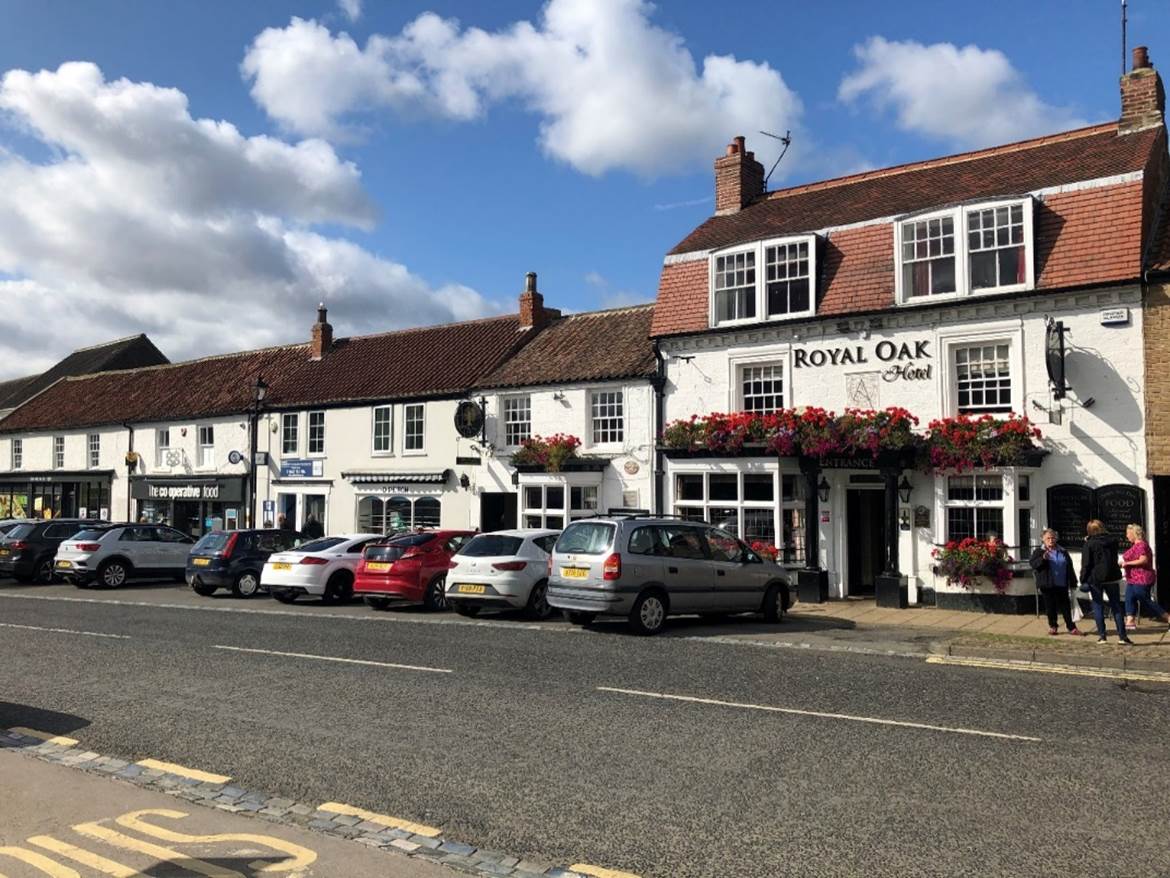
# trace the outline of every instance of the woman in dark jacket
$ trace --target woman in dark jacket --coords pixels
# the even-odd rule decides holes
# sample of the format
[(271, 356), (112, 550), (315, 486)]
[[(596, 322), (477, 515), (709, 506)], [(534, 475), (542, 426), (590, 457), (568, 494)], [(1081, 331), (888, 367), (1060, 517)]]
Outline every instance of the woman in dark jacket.
[(1081, 636), (1071, 616), (1070, 589), (1075, 588), (1078, 583), (1071, 558), (1066, 550), (1058, 544), (1058, 533), (1050, 528), (1044, 530), (1042, 536), (1042, 546), (1036, 548), (1031, 555), (1030, 562), (1038, 589), (1042, 592), (1049, 625), (1049, 635), (1058, 634), (1057, 620), (1058, 612), (1062, 615), (1069, 635)]
[(1118, 561), (1119, 538), (1105, 532), (1104, 524), (1095, 518), (1087, 523), (1087, 538), (1082, 552), (1080, 580), (1090, 590), (1099, 643), (1107, 643), (1107, 634), (1104, 616), (1103, 598), (1107, 598), (1114, 617), (1120, 644), (1132, 644), (1126, 633), (1123, 609), (1120, 594), (1120, 585), (1122, 574)]

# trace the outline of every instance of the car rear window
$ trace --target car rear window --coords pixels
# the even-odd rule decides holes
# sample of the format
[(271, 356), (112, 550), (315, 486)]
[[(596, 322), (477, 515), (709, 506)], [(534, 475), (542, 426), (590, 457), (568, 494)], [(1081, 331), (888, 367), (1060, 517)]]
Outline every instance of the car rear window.
[(486, 534), (475, 537), (469, 541), (457, 553), (462, 556), (477, 557), (514, 556), (519, 550), (523, 542), (523, 538), (491, 534)]
[(298, 549), (299, 552), (312, 553), (324, 551), (346, 541), (340, 537), (327, 537), (303, 544)]
[(192, 552), (213, 552), (220, 551), (224, 549), (230, 537), (229, 533), (221, 532), (212, 532), (202, 537), (195, 545)]
[(612, 542), (616, 528), (613, 524), (602, 522), (577, 522), (569, 525), (559, 538), (554, 549), (560, 553), (600, 554), (607, 550)]
[(16, 540), (26, 538), (32, 533), (36, 526), (35, 524), (20, 524), (12, 528), (6, 535), (7, 538)]
[(100, 540), (107, 535), (110, 531), (109, 529), (89, 529), (80, 531), (74, 535), (73, 539), (79, 542), (90, 541), (96, 541)]
[(434, 534), (430, 533), (418, 533), (410, 535), (397, 537), (386, 541), (383, 545), (398, 547), (406, 547), (419, 546), (428, 542), (434, 538)]

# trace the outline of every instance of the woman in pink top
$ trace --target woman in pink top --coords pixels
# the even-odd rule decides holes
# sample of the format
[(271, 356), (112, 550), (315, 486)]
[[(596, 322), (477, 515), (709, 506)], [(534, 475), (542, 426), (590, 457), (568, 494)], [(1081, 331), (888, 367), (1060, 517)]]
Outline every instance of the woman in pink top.
[(1126, 530), (1126, 539), (1133, 544), (1122, 555), (1121, 566), (1124, 572), (1127, 584), (1125, 599), (1126, 607), (1126, 618), (1125, 622), (1127, 630), (1135, 630), (1137, 610), (1139, 604), (1149, 615), (1166, 623), (1170, 622), (1170, 615), (1151, 599), (1150, 593), (1155, 580), (1151, 548), (1145, 540), (1144, 530), (1139, 524), (1129, 524)]

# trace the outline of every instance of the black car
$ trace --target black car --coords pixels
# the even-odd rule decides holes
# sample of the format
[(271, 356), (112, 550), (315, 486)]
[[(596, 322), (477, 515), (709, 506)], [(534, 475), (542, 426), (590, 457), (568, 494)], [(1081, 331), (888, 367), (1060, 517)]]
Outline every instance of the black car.
[(99, 522), (83, 519), (54, 519), (19, 524), (9, 530), (0, 541), (0, 576), (9, 576), (21, 582), (51, 583), (54, 579), (54, 559), (60, 544), (85, 528), (92, 527)]
[(270, 554), (294, 548), (301, 540), (301, 535), (290, 530), (262, 529), (255, 530), (214, 531), (203, 536), (196, 544), (187, 559), (186, 580), (196, 593), (208, 597), (221, 588), (230, 588), (237, 597), (253, 597), (260, 589), (260, 574)]

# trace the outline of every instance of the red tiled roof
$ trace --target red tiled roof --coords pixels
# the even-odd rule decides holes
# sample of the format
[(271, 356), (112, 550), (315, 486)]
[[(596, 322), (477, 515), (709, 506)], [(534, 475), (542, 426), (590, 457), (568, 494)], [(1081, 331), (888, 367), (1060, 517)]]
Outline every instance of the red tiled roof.
[(533, 331), (520, 329), (517, 315), (335, 340), (334, 347), (320, 360), (312, 360), (308, 343), (219, 356), (169, 365), (64, 379), (17, 409), (0, 424), (0, 432), (79, 428), (111, 423), (165, 421), (243, 413), (251, 407), (252, 385), (261, 374), (269, 386), (265, 407), (277, 409), (352, 401), (374, 401), (458, 394), (467, 390), (534, 335)]
[[(671, 254), (694, 253), (781, 235), (810, 232), (878, 220), (873, 223), (826, 233), (820, 258), (818, 315), (836, 315), (861, 310), (878, 310), (894, 306), (894, 264), (893, 225), (882, 218), (983, 198), (992, 198), (1143, 171), (1165, 147), (1164, 128), (1120, 136), (1114, 123), (1011, 145), (790, 188), (765, 195), (736, 214), (710, 217), (672, 250)], [(1035, 206), (1034, 229), (1037, 289), (1053, 288), (1134, 279), (1141, 273), (1144, 184), (1139, 180), (1085, 189), (1048, 194)], [(652, 336), (699, 332), (709, 327), (707, 259), (667, 263), (662, 271)]]
[(649, 334), (655, 306), (646, 305), (570, 315), (553, 321), (530, 342), (480, 383), (483, 388), (513, 387), (649, 376), (655, 372), (656, 363)]

